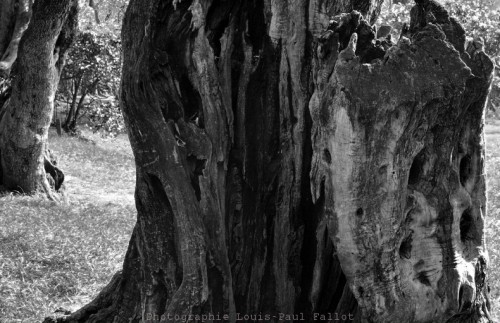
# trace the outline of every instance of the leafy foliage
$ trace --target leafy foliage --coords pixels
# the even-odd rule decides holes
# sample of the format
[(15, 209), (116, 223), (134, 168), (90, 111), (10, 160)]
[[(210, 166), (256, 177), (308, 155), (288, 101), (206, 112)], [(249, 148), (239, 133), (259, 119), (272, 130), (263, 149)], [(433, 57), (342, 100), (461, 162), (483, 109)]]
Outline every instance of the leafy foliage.
[(383, 5), (381, 13), (378, 19), (378, 25), (387, 25), (392, 27), (392, 34), (398, 36), (400, 35), (404, 24), (409, 24), (410, 18), (410, 11), (414, 4), (414, 2), (412, 1), (398, 3), (394, 3), (386, 0)]
[(64, 125), (66, 131), (75, 131), (78, 123), (85, 123), (96, 131), (103, 130), (104, 134), (114, 136), (124, 131), (124, 125), (123, 118), (119, 109), (118, 98), (121, 68), (121, 57), (120, 22), (122, 11), (113, 9), (113, 2), (118, 8), (120, 4), (125, 9), (125, 1), (115, 1), (109, 0), (100, 2), (92, 1), (95, 5), (108, 10), (100, 11), (100, 13), (107, 12), (104, 20), (100, 19), (99, 25), (94, 21), (94, 17), (91, 13), (92, 9), (85, 5), (79, 22), (81, 31), (74, 45), (69, 53), (66, 66), (64, 70), (59, 90), (58, 101), (67, 103), (67, 110)]
[[(93, 31), (102, 35), (119, 35), (121, 30), (122, 22), (128, 1), (129, 0), (80, 0), (81, 9), (79, 19), (80, 30), (85, 31)], [(96, 12), (94, 8), (97, 8), (97, 15), (99, 22), (96, 19)], [(91, 1), (95, 6), (93, 9), (90, 5)]]
[(111, 97), (105, 98), (104, 97), (99, 100), (96, 100), (91, 103), (91, 108), (89, 114), (90, 126), (93, 127), (94, 131), (104, 130), (108, 135), (115, 136), (124, 131), (124, 124), (123, 117), (120, 110), (118, 100), (115, 95)]
[(484, 43), (486, 53), (495, 58), (498, 59), (500, 55), (500, 11), (493, 8), (493, 0), (471, 0), (451, 1), (447, 0), (444, 4), (450, 14), (458, 19), (467, 31), (469, 36), (478, 39), (482, 39)]

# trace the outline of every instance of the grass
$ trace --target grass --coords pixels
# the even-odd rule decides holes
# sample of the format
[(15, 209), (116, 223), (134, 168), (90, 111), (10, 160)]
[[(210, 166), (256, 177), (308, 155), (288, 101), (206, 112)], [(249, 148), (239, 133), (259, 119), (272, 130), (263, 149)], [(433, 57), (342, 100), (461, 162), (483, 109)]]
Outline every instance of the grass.
[[(7, 195), (0, 198), (0, 323), (27, 322), (39, 322), (59, 308), (74, 311), (90, 301), (109, 281), (114, 273), (121, 268), (123, 258), (135, 220), (133, 192), (135, 178), (132, 153), (128, 141), (124, 136), (111, 140), (104, 140), (86, 131), (85, 135), (95, 142), (83, 141), (73, 137), (59, 137), (51, 133), (51, 147), (59, 157), (59, 162), (66, 175), (66, 195), (62, 204), (56, 204), (41, 197), (34, 197)], [(488, 188), (488, 212), (485, 232), (490, 257), (489, 282), (491, 289), (490, 297), (493, 306), (500, 303), (500, 211), (500, 121), (489, 121), (486, 132)], [(497, 305), (492, 314), (500, 321), (500, 309)]]
[(487, 153), (486, 156), (486, 167), (488, 195), (488, 205), (485, 232), (485, 237), (488, 249), (490, 259), (489, 268), (489, 276), (488, 283), (491, 289), (490, 300), (494, 308), (492, 313), (495, 318), (495, 322), (500, 322), (500, 229), (500, 121), (496, 120), (489, 120), (486, 129), (486, 137), (485, 135)]
[(124, 135), (109, 141), (86, 133), (95, 140), (95, 144), (72, 137), (50, 136), (51, 148), (59, 158), (59, 164), (65, 172), (67, 188), (63, 203), (58, 205), (41, 197), (34, 197), (7, 195), (0, 198), (0, 323), (20, 322), (39, 322), (59, 308), (73, 311), (90, 301), (110, 280), (112, 276), (121, 266), (135, 220), (135, 210), (133, 196), (135, 181), (133, 158), (128, 141)]

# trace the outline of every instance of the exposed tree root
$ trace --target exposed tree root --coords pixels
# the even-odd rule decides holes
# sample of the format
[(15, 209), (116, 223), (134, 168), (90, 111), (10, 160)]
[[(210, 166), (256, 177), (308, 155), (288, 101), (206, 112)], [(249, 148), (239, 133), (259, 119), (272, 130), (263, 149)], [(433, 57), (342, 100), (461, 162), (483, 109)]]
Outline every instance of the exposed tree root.
[(49, 149), (47, 149), (44, 158), (44, 167), (45, 175), (40, 180), (42, 188), (44, 192), (51, 201), (60, 202), (60, 198), (54, 193), (62, 191), (64, 179), (64, 173), (56, 166), (57, 162), (55, 157)]
[(116, 314), (116, 310), (114, 307), (114, 297), (116, 297), (116, 292), (119, 292), (122, 281), (122, 276), (121, 271), (115, 274), (108, 285), (103, 289), (93, 301), (74, 313), (68, 315), (60, 316), (48, 317), (44, 319), (43, 323), (68, 323), (91, 322), (106, 322), (106, 319), (111, 319)]
[(60, 199), (55, 195), (51, 189), (48, 179), (46, 177), (41, 179), (41, 185), (43, 189), (44, 192), (49, 200), (56, 202), (60, 202)]
[(61, 188), (64, 181), (64, 173), (57, 167), (57, 163), (55, 159), (50, 150), (47, 150), (47, 152), (44, 159), (44, 168), (46, 173), (50, 175), (52, 179), (51, 182), (51, 186), (56, 190), (54, 191), (59, 191)]

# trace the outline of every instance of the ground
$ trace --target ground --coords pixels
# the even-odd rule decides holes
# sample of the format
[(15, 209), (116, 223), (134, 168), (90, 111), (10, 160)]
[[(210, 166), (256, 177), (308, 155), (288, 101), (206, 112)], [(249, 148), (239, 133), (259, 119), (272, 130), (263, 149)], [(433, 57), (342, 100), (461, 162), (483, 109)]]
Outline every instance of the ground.
[(91, 300), (121, 266), (135, 220), (134, 192), (135, 180), (134, 161), (128, 140), (124, 134), (113, 140), (105, 140), (88, 132), (84, 133), (95, 142), (66, 136), (60, 137), (51, 132), (50, 147), (59, 158), (59, 164), (66, 174), (66, 191), (62, 204), (58, 205), (41, 197), (6, 195), (0, 198), (0, 323), (23, 322), (38, 322), (58, 309), (75, 310)]
[[(126, 135), (106, 140), (84, 131), (86, 140), (67, 136), (59, 137), (51, 132), (51, 148), (59, 157), (59, 164), (66, 173), (66, 192), (60, 205), (48, 201), (43, 197), (29, 197), (9, 194), (0, 196), (0, 323), (27, 322), (39, 322), (56, 310), (75, 310), (90, 301), (121, 267), (123, 258), (135, 220), (135, 211), (133, 195), (135, 178), (133, 157)], [(500, 121), (488, 121), (486, 128), (487, 166), (489, 197), (486, 237), (490, 256), (489, 280), (492, 304), (500, 304)], [(494, 308), (495, 322), (499, 322), (500, 309)]]
[(485, 237), (490, 258), (489, 269), (489, 283), (491, 291), (490, 300), (494, 308), (493, 313), (495, 322), (500, 322), (500, 120), (488, 120), (485, 131), (485, 138), (487, 151), (486, 156), (486, 166), (488, 197), (488, 203), (486, 225), (485, 230), (486, 232)]

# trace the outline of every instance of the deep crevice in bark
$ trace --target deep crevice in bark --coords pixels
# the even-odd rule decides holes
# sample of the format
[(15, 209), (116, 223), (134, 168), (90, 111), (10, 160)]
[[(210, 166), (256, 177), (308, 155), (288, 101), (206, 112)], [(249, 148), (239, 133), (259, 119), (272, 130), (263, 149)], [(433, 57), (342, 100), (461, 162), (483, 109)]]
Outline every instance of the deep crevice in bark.
[(460, 168), (459, 172), (460, 176), (460, 182), (462, 186), (465, 186), (467, 182), (472, 174), (471, 156), (470, 155), (466, 155), (460, 159)]
[(260, 55), (260, 51), (264, 48), (266, 39), (266, 21), (264, 7), (264, 1), (248, 1), (244, 10), (247, 14), (247, 27), (245, 31), (245, 37), (248, 38), (248, 43), (252, 48), (252, 55), (255, 57)]
[(180, 93), (182, 101), (182, 107), (184, 107), (183, 114), (185, 120), (195, 123), (199, 128), (204, 129), (205, 125), (204, 124), (203, 108), (202, 99), (199, 93), (191, 84), (187, 76), (180, 79), (179, 85)]
[(426, 160), (425, 151), (423, 150), (415, 157), (412, 164), (410, 168), (408, 180), (408, 185), (412, 186), (416, 185), (420, 182), (422, 174), (423, 174)]
[(408, 259), (412, 258), (411, 257), (412, 246), (413, 238), (412, 239), (413, 232), (409, 232), (411, 233), (406, 237), (405, 238), (401, 244), (399, 249), (399, 253), (400, 257)]
[(467, 241), (472, 240), (475, 238), (474, 221), (470, 208), (467, 208), (463, 213), (460, 219), (460, 238), (463, 243)]
[(211, 6), (207, 14), (207, 20), (206, 24), (207, 34), (207, 38), (213, 50), (215, 58), (217, 62), (220, 57), (221, 51), (221, 39), (224, 33), (229, 26), (231, 17), (230, 16), (232, 10), (235, 5), (235, 1), (222, 1), (221, 6)]

